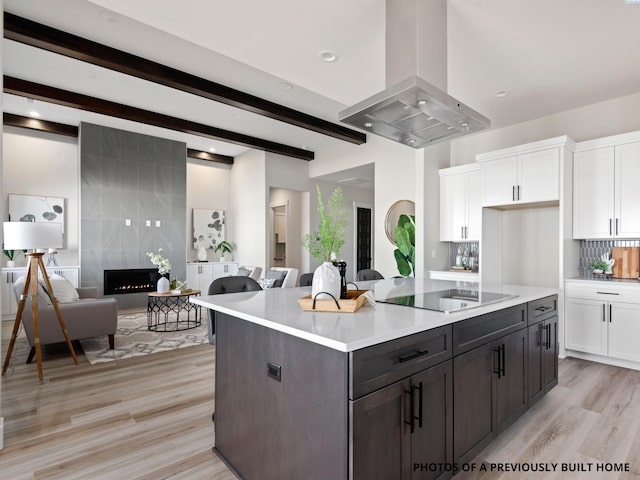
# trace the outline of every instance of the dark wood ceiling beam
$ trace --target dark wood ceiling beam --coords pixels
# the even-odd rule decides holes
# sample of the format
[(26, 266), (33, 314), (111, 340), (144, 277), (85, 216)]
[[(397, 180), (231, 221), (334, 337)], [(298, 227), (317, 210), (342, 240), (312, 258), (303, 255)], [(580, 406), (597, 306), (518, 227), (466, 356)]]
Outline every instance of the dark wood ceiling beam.
[(229, 165), (233, 165), (234, 161), (234, 157), (218, 154), (208, 152), (189, 148), (187, 150), (187, 157), (202, 160), (225, 164)]
[(9, 39), (123, 73), (239, 108), (280, 121), (355, 144), (362, 144), (366, 142), (365, 134), (246, 93), (164, 65), (30, 20), (5, 12), (4, 17), (4, 36)]
[(45, 120), (43, 120), (14, 114), (3, 112), (3, 124), (5, 125), (51, 133), (74, 137), (78, 137), (78, 126), (69, 125)]
[[(79, 133), (79, 128), (76, 126), (50, 121), (3, 112), (3, 125), (34, 130), (78, 138)], [(229, 165), (233, 165), (235, 157), (218, 154), (191, 148), (187, 148), (187, 157), (191, 158)]]
[(48, 86), (9, 76), (4, 76), (3, 92), (56, 104), (146, 124), (194, 135), (202, 136), (251, 148), (310, 161), (314, 159), (314, 153), (310, 151), (210, 126), (122, 104)]

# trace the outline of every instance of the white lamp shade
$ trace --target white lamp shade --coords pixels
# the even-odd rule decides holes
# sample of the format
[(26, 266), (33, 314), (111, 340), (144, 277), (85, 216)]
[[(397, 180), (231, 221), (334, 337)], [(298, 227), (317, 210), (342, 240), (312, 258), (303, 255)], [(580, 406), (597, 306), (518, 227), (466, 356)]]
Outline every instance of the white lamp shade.
[(45, 249), (50, 248), (62, 248), (63, 244), (62, 229), (62, 223), (28, 222), (3, 222), (4, 244), (4, 249), (11, 250)]

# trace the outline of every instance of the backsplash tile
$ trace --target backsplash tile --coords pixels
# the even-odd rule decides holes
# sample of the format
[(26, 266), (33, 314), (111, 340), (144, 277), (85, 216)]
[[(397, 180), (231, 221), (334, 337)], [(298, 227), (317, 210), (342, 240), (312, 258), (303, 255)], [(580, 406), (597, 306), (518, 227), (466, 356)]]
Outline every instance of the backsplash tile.
[(580, 252), (578, 269), (581, 276), (589, 275), (590, 273), (588, 265), (597, 260), (600, 260), (602, 255), (607, 254), (610, 258), (613, 247), (640, 247), (640, 240), (635, 239), (633, 240), (581, 240), (580, 245)]
[(456, 266), (456, 258), (458, 254), (458, 248), (461, 248), (463, 252), (466, 250), (469, 252), (469, 256), (473, 258), (474, 266), (475, 264), (474, 270), (478, 270), (477, 269), (479, 262), (479, 242), (452, 242), (448, 245), (450, 245), (449, 258), (450, 266)]

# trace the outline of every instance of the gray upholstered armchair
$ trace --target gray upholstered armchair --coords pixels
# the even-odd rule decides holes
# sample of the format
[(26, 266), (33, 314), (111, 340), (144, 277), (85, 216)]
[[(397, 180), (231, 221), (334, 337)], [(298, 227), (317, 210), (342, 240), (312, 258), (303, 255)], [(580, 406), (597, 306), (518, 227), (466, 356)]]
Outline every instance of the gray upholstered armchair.
[[(97, 288), (93, 287), (76, 288), (80, 298), (74, 302), (58, 303), (70, 340), (75, 340), (104, 335), (108, 335), (110, 348), (114, 349), (114, 337), (117, 327), (117, 301), (113, 298), (97, 298)], [(61, 329), (53, 306), (50, 299), (43, 288), (39, 285), (38, 306), (38, 316), (40, 340), (41, 345), (65, 342), (65, 338)], [(26, 363), (31, 362), (35, 353), (35, 348), (31, 307), (31, 299), (27, 298), (22, 317), (22, 322), (31, 349)], [(18, 302), (25, 283), (16, 282), (13, 287)]]

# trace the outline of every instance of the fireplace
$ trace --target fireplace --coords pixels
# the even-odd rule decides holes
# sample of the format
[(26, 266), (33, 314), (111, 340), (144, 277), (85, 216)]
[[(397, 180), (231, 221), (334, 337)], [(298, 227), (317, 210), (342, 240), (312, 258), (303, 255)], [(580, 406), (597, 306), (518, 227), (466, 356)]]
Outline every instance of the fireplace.
[(104, 295), (123, 294), (143, 292), (151, 292), (156, 290), (156, 285), (158, 280), (161, 276), (156, 268), (142, 268), (138, 269), (130, 269), (104, 270)]

